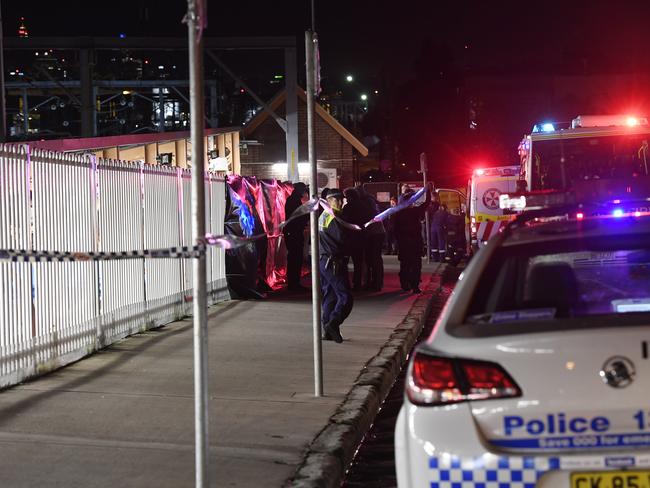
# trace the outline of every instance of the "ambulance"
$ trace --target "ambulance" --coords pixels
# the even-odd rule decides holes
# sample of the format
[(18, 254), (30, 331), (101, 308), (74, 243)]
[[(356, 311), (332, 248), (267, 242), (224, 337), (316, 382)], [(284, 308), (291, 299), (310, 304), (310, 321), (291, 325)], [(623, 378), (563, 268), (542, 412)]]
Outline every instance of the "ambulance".
[(499, 205), (499, 196), (503, 194), (516, 192), (520, 169), (519, 165), (475, 169), (468, 183), (469, 218), (467, 234), (470, 254), (474, 253), (485, 244), (490, 238), (498, 233), (515, 215), (510, 211), (501, 209)]
[(518, 148), (520, 160), (520, 187), (530, 191), (546, 191), (573, 192), (580, 201), (600, 201), (627, 200), (631, 198), (646, 198), (650, 196), (650, 125), (648, 118), (626, 115), (581, 115), (573, 119), (570, 126), (549, 122), (535, 125), (531, 134), (525, 136)]

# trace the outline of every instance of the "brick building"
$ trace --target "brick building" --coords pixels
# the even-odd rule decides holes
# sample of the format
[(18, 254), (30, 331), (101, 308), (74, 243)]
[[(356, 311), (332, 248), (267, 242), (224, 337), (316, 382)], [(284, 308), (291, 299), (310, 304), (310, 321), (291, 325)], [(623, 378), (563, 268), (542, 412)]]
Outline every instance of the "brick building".
[[(319, 188), (328, 187), (345, 188), (354, 184), (358, 179), (356, 172), (356, 161), (358, 156), (368, 156), (368, 149), (322, 107), (316, 103), (315, 132), (315, 139), (319, 178)], [(284, 131), (267, 112), (263, 111), (241, 130), (240, 158), (242, 175), (268, 179), (287, 180), (286, 136)], [(305, 91), (298, 89), (298, 124), (299, 130), (298, 141), (298, 169), (301, 181), (308, 182), (309, 176), (307, 134), (306, 100)], [(269, 104), (273, 111), (281, 117), (285, 116), (286, 91), (282, 91)]]

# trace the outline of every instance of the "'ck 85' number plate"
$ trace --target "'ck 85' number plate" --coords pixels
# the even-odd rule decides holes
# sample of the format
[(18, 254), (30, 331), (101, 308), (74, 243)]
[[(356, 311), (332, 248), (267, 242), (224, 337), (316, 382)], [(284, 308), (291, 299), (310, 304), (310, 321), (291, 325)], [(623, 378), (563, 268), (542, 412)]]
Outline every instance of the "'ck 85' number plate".
[(577, 472), (571, 474), (571, 488), (650, 488), (650, 471), (607, 471), (603, 472)]

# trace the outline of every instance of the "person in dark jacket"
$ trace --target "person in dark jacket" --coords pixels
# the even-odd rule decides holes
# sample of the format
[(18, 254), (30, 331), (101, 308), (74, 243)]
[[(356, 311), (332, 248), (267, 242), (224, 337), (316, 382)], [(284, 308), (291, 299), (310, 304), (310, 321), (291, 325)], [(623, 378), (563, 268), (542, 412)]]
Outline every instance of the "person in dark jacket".
[[(386, 252), (389, 256), (397, 253), (397, 240), (395, 235), (394, 226), (394, 214), (384, 220), (384, 227), (386, 231)], [(390, 208), (397, 206), (397, 201), (396, 197), (390, 197)]]
[[(382, 249), (385, 236), (385, 230), (382, 222), (374, 222), (364, 229), (364, 258), (366, 273), (366, 277), (365, 288), (371, 291), (380, 291), (383, 287), (384, 270), (383, 266)], [(359, 187), (357, 190), (365, 207), (364, 224), (371, 221), (376, 215), (380, 213), (378, 204), (374, 197), (366, 192), (363, 187)]]
[[(432, 185), (430, 182), (427, 187), (425, 203), (417, 207), (411, 206), (396, 213), (394, 223), (396, 236), (398, 244), (398, 259), (400, 263), (399, 275), (401, 286), (404, 291), (413, 291), (413, 293), (421, 293), (419, 286), (421, 278), (422, 256), (422, 250), (424, 245), (422, 237), (422, 221), (425, 217), (425, 213), (431, 201), (431, 193)], [(409, 199), (415, 194), (410, 189), (400, 197), (400, 203)]]
[[(350, 245), (349, 246), (350, 232), (331, 214), (324, 210), (319, 219), (319, 236), (320, 254), (319, 265), (321, 276), (322, 306), (322, 339), (327, 340), (332, 340), (340, 344), (343, 340), (340, 330), (340, 326), (349, 315), (353, 306), (353, 299), (350, 287), (347, 267)], [(341, 208), (343, 203), (343, 194), (337, 189), (331, 189), (327, 196), (327, 201), (336, 216), (342, 216)]]
[[(292, 291), (304, 291), (308, 289), (300, 284), (302, 266), (304, 258), (304, 230), (309, 221), (309, 214), (306, 214), (288, 223), (284, 228), (284, 233), (287, 250), (287, 279), (288, 289)], [(285, 218), (289, 219), (293, 212), (309, 199), (307, 186), (303, 183), (297, 181), (294, 185), (293, 193), (287, 198), (285, 205)]]
[[(365, 268), (364, 260), (365, 234), (365, 229), (350, 235), (350, 254), (354, 268), (353, 275), (353, 290), (361, 290), (363, 283), (363, 276)], [(360, 197), (357, 189), (351, 187), (344, 190), (344, 194), (346, 203), (342, 211), (342, 218), (347, 222), (358, 225), (363, 229), (363, 225), (368, 221), (364, 220), (367, 213), (365, 204)]]

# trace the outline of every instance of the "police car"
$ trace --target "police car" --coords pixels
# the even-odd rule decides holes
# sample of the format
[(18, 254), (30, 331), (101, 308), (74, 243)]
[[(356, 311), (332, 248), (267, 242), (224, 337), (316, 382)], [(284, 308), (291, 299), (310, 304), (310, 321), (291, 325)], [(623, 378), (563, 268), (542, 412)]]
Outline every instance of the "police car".
[(549, 208), (521, 214), (477, 253), (458, 281), (429, 338), (415, 349), (409, 363), (404, 403), (399, 413), (395, 433), (396, 468), (399, 488), (593, 488), (650, 488), (650, 214), (632, 207), (616, 206), (592, 212), (587, 207)]

